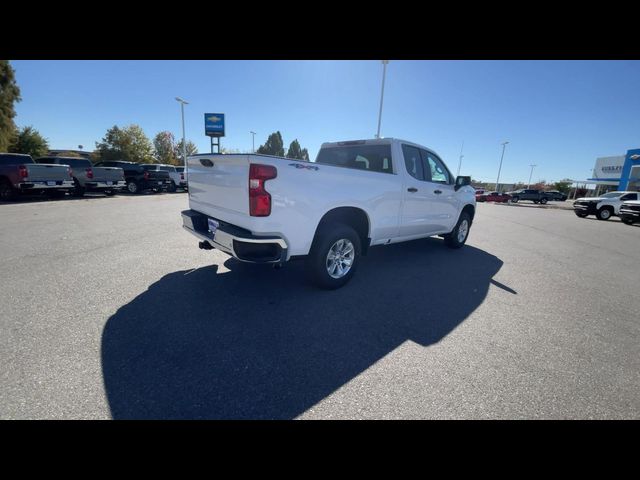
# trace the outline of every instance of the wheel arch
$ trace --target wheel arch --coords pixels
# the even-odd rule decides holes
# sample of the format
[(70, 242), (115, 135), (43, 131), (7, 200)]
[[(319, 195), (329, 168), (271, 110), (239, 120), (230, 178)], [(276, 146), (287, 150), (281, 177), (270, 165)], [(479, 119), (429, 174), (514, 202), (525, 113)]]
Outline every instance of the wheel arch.
[(371, 222), (368, 214), (363, 208), (348, 206), (340, 206), (332, 209), (326, 212), (321, 218), (314, 233), (314, 242), (319, 232), (325, 225), (332, 223), (341, 223), (354, 228), (360, 238), (363, 256), (367, 253), (370, 243)]

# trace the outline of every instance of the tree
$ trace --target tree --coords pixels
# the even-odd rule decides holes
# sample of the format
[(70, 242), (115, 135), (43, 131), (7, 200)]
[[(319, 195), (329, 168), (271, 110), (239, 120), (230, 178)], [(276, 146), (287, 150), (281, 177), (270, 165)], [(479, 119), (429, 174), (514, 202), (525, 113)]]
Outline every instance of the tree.
[(35, 158), (47, 155), (49, 149), (48, 142), (38, 131), (31, 126), (27, 126), (22, 128), (14, 138), (9, 146), (9, 152), (14, 153), (28, 154)]
[[(177, 165), (184, 165), (183, 152), (183, 142), (181, 139), (175, 147), (175, 155), (177, 159)], [(186, 143), (186, 153), (187, 157), (196, 154), (198, 150), (194, 142), (187, 140)]]
[(15, 80), (15, 73), (8, 60), (0, 60), (0, 152), (6, 152), (17, 134), (17, 129), (13, 120), (16, 114), (14, 107), (14, 103), (21, 101), (20, 90)]
[(284, 156), (283, 140), (282, 139), (281, 133), (278, 131), (269, 135), (269, 136), (265, 144), (260, 146), (257, 151), (257, 153), (262, 154), (278, 156)]
[(153, 147), (151, 143), (140, 126), (136, 125), (130, 125), (123, 128), (114, 125), (112, 128), (108, 129), (104, 137), (101, 142), (96, 142), (96, 150), (99, 151), (100, 159), (105, 161), (112, 160), (120, 160), (144, 163), (153, 163)]
[(309, 157), (307, 149), (301, 149), (300, 145), (297, 139), (293, 140), (288, 149), (286, 156), (288, 158), (303, 160), (309, 161)]
[(155, 136), (153, 141), (155, 153), (155, 157), (159, 162), (164, 164), (179, 165), (179, 164), (175, 149), (176, 148), (174, 135), (168, 131), (162, 131)]
[(563, 179), (563, 180), (553, 183), (552, 185), (554, 189), (559, 191), (560, 192), (568, 195), (570, 193), (573, 182), (571, 179)]

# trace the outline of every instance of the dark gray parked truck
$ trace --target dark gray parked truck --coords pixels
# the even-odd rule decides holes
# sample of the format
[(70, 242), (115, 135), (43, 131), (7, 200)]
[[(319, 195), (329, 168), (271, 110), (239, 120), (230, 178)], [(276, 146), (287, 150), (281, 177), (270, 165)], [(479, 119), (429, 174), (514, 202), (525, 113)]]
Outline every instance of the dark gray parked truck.
[(46, 163), (62, 165), (67, 165), (71, 167), (74, 184), (73, 196), (82, 197), (86, 192), (102, 192), (109, 196), (113, 195), (126, 187), (124, 172), (122, 168), (114, 167), (95, 167), (87, 158), (69, 157), (48, 156), (39, 158), (35, 161), (38, 163)]
[(545, 192), (537, 190), (527, 189), (523, 189), (508, 193), (512, 196), (511, 201), (515, 203), (522, 200), (532, 201), (534, 203), (546, 204), (550, 198)]

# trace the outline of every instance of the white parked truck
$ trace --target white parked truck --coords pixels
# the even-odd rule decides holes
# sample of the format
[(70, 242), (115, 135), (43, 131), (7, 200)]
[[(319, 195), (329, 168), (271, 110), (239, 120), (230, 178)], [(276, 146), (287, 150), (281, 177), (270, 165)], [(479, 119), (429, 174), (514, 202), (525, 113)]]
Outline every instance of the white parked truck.
[(639, 196), (638, 192), (628, 191), (614, 191), (595, 197), (586, 197), (575, 200), (573, 205), (575, 214), (579, 217), (583, 218), (589, 215), (594, 215), (600, 220), (607, 220), (612, 216), (618, 216), (620, 212), (620, 207), (625, 201), (638, 200)]
[(282, 264), (295, 257), (305, 257), (310, 278), (321, 288), (337, 288), (348, 282), (369, 247), (440, 235), (448, 246), (459, 249), (466, 242), (475, 213), (475, 190), (469, 185), (470, 177), (455, 177), (435, 152), (418, 144), (398, 139), (380, 139), (324, 143), (314, 162), (254, 154), (201, 154), (188, 157), (190, 210), (182, 211), (183, 227), (198, 238), (202, 249), (216, 248), (245, 262)]

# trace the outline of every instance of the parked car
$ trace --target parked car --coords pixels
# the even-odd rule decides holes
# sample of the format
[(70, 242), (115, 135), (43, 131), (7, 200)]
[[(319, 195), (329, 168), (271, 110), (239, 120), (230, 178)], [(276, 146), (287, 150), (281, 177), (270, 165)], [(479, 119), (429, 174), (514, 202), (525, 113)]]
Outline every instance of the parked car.
[(567, 195), (559, 191), (555, 190), (550, 190), (544, 192), (548, 197), (549, 200), (556, 201), (566, 201), (568, 197)]
[(184, 179), (184, 174), (178, 171), (178, 168), (184, 169), (184, 167), (178, 167), (172, 165), (160, 164), (154, 164), (156, 170), (168, 172), (172, 183), (168, 186), (167, 190), (170, 192), (175, 192), (178, 188), (182, 188), (186, 190), (186, 182)]
[(101, 192), (111, 196), (125, 188), (126, 184), (123, 169), (116, 167), (95, 167), (87, 158), (69, 157), (48, 156), (38, 158), (36, 162), (71, 166), (74, 184), (74, 189), (71, 193), (75, 196), (80, 197), (84, 195), (86, 191), (93, 192)]
[(160, 192), (165, 189), (168, 189), (171, 182), (168, 172), (160, 171), (156, 170), (154, 165), (150, 164), (141, 164), (133, 162), (121, 161), (101, 161), (94, 166), (99, 167), (113, 167), (122, 168), (124, 172), (127, 192), (137, 194), (147, 190), (152, 190), (156, 192)]
[(620, 207), (624, 201), (638, 200), (638, 192), (625, 191), (615, 192), (609, 192), (598, 197), (585, 197), (576, 199), (573, 204), (575, 214), (579, 217), (583, 218), (589, 215), (594, 215), (600, 220), (607, 220), (612, 216), (619, 215)]
[(7, 201), (14, 200), (19, 194), (40, 194), (45, 193), (52, 197), (59, 197), (74, 189), (71, 167), (53, 164), (36, 164), (30, 155), (7, 153), (0, 153), (0, 199)]
[(350, 280), (370, 246), (383, 245), (439, 235), (450, 248), (461, 248), (466, 241), (475, 215), (475, 190), (469, 185), (470, 177), (455, 177), (434, 151), (417, 144), (396, 138), (323, 143), (315, 162), (255, 154), (198, 154), (188, 158), (190, 209), (182, 212), (183, 227), (200, 240), (201, 249), (216, 248), (244, 262), (282, 264), (295, 257), (305, 256), (306, 269), (314, 283), (324, 289), (340, 288)]
[(188, 185), (187, 172), (185, 171), (185, 167), (175, 167), (177, 172), (180, 174), (180, 189), (181, 187), (184, 191), (188, 190)]
[(622, 203), (619, 210), (619, 216), (624, 223), (630, 225), (636, 223), (640, 223), (640, 200), (630, 200)]
[(493, 192), (489, 192), (482, 195), (476, 195), (476, 201), (483, 202), (490, 202), (505, 203), (511, 201), (511, 197), (508, 193)]
[(515, 203), (516, 202), (523, 200), (531, 201), (536, 204), (545, 204), (548, 202), (549, 198), (546, 193), (538, 190), (526, 189), (523, 189), (512, 192), (508, 192), (509, 195), (511, 195), (511, 201)]

